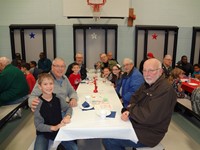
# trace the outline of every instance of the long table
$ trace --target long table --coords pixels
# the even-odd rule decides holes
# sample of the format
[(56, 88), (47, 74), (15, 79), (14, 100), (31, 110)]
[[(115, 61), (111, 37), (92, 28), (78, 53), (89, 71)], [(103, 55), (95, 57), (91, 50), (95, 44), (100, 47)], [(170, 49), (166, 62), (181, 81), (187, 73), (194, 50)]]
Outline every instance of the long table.
[[(94, 84), (91, 80), (80, 84), (77, 90), (77, 93), (79, 98), (77, 107), (73, 108), (73, 115), (70, 123), (60, 129), (55, 139), (55, 142), (62, 141), (66, 141), (80, 139), (106, 138), (125, 139), (129, 139), (135, 142), (139, 141), (132, 126), (130, 121), (125, 121), (121, 120), (121, 111), (122, 105), (116, 93), (114, 88), (109, 81), (105, 81), (98, 77), (97, 81), (98, 91), (97, 93), (94, 93)], [(96, 109), (88, 110), (82, 110), (82, 105), (86, 100), (87, 96), (91, 97), (89, 98), (90, 103), (97, 108), (97, 106), (104, 107), (107, 109), (109, 108), (111, 112), (117, 112), (114, 118), (107, 117), (104, 119), (99, 116)], [(91, 79), (94, 74), (90, 75)]]

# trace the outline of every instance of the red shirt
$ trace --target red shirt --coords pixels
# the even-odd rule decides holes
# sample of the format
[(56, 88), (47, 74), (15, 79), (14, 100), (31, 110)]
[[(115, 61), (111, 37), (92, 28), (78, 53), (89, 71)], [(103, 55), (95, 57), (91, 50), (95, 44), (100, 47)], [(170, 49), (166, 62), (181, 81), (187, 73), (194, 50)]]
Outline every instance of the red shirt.
[(81, 75), (80, 74), (76, 74), (72, 73), (71, 75), (70, 73), (69, 80), (71, 84), (75, 90), (77, 89), (79, 84), (81, 81)]
[(29, 86), (29, 95), (31, 93), (33, 89), (36, 82), (35, 78), (34, 77), (31, 73), (30, 73), (26, 75), (26, 80)]

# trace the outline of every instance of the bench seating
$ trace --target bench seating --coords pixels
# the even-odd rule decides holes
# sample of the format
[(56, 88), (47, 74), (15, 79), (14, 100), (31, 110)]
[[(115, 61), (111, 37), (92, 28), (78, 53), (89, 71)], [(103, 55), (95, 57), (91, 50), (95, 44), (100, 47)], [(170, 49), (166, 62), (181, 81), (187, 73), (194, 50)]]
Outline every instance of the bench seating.
[(177, 98), (177, 102), (184, 106), (190, 110), (192, 111), (191, 101), (188, 99), (183, 98), (181, 99), (182, 98)]
[(186, 115), (187, 116), (196, 118), (198, 121), (199, 123), (200, 121), (200, 116), (193, 111), (192, 108), (191, 101), (188, 99), (177, 98), (177, 103), (176, 110), (177, 108), (179, 112)]
[(0, 129), (8, 122), (19, 109), (20, 108), (27, 106), (28, 106), (28, 99), (27, 97), (24, 101), (18, 104), (9, 105), (3, 106), (0, 107), (0, 120), (1, 118), (0, 123)]

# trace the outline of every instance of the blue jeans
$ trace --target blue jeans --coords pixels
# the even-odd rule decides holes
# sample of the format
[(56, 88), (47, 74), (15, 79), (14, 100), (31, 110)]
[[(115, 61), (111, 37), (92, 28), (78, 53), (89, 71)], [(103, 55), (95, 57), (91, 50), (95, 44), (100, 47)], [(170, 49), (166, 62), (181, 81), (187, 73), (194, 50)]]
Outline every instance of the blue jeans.
[(137, 142), (139, 143), (134, 143), (134, 142), (130, 140), (114, 139), (103, 139), (103, 144), (106, 150), (125, 150), (126, 147), (134, 147), (132, 148), (147, 147), (141, 143)]
[[(37, 135), (36, 140), (34, 146), (34, 150), (48, 150), (49, 143), (49, 139), (45, 138), (45, 136), (43, 135)], [(63, 141), (59, 144), (63, 144), (61, 145), (67, 150), (78, 150), (77, 143), (76, 145), (75, 141)]]

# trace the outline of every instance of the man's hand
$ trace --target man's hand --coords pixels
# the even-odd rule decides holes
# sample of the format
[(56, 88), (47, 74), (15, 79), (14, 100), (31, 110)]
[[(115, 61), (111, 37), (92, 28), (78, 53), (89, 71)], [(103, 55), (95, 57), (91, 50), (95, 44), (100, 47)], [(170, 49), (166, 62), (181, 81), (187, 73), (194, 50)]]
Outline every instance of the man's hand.
[(121, 118), (123, 121), (128, 121), (129, 119), (129, 111), (126, 111), (122, 113)]
[(34, 98), (31, 104), (31, 110), (34, 112), (38, 105), (40, 101), (39, 100), (37, 96), (35, 99)]
[(69, 103), (70, 106), (72, 107), (76, 107), (77, 105), (77, 100), (73, 98), (72, 98)]

